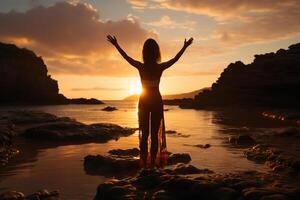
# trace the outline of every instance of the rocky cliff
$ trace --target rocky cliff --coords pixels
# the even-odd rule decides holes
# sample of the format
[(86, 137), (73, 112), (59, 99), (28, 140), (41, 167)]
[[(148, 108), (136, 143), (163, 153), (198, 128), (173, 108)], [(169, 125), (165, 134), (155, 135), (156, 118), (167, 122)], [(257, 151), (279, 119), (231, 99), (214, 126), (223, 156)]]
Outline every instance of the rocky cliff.
[[(66, 104), (75, 102), (71, 101), (63, 95), (59, 93), (58, 83), (56, 80), (52, 79), (48, 72), (47, 68), (42, 58), (35, 55), (35, 53), (29, 50), (18, 48), (16, 45), (0, 43), (0, 104)], [(84, 103), (84, 98), (80, 103)], [(95, 103), (101, 103), (99, 100)]]
[(274, 53), (269, 53), (261, 55), (255, 55), (255, 60), (251, 63), (246, 65), (240, 61), (235, 62), (228, 65), (221, 74), (217, 81), (213, 83), (210, 90), (205, 90), (195, 96), (194, 101), (187, 104), (182, 103), (181, 107), (187, 107), (200, 108), (212, 106), (249, 106), (284, 107), (300, 107), (300, 57), (300, 43), (289, 46), (288, 50), (281, 49)]

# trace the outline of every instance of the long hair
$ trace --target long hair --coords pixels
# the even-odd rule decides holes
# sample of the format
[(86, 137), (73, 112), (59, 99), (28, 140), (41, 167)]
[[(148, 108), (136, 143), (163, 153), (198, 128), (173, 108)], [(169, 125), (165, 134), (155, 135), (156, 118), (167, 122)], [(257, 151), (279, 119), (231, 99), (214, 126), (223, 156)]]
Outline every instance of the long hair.
[(145, 63), (152, 63), (154, 62), (159, 63), (161, 60), (161, 56), (160, 49), (158, 44), (154, 39), (150, 38), (146, 40), (143, 47), (143, 53), (142, 51), (143, 57), (144, 64)]

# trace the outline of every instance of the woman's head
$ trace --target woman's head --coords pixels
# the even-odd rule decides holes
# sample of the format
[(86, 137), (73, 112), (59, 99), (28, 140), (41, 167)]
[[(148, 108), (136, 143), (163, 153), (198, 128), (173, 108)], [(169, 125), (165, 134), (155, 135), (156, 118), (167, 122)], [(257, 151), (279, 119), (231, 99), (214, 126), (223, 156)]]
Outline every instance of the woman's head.
[(150, 63), (157, 62), (157, 63), (161, 61), (161, 55), (159, 46), (155, 40), (151, 38), (150, 38), (146, 40), (143, 47), (143, 59), (144, 63)]

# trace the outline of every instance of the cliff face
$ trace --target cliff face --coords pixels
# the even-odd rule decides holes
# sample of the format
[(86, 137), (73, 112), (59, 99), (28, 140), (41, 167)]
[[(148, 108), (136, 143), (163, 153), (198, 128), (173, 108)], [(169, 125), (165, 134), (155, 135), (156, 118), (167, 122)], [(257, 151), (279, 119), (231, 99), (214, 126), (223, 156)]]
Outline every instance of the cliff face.
[[(48, 72), (47, 68), (41, 57), (37, 57), (35, 53), (29, 50), (25, 49), (21, 49), (12, 44), (8, 44), (0, 43), (0, 104), (62, 104), (73, 103), (63, 95), (59, 93), (58, 83), (56, 80), (52, 79)], [(81, 101), (83, 103), (85, 99)]]
[(0, 89), (1, 93), (0, 100), (1, 103), (22, 103), (45, 104), (52, 104), (65, 103), (67, 99), (63, 95), (58, 93), (59, 90), (57, 81), (51, 78), (52, 77), (46, 73), (48, 73), (47, 68), (43, 61), (41, 57), (37, 57), (32, 51), (25, 49), (21, 49), (13, 45), (0, 43)]
[(221, 74), (221, 75), (216, 82), (212, 84), (211, 90), (205, 90), (197, 95), (196, 95), (192, 104), (181, 106), (192, 107), (221, 106), (234, 106), (239, 105), (246, 106), (290, 107), (300, 107), (300, 58), (300, 43), (289, 46), (288, 50), (281, 49), (274, 53), (269, 53), (262, 55), (255, 55), (254, 61), (250, 64), (246, 65), (240, 61), (230, 64)]

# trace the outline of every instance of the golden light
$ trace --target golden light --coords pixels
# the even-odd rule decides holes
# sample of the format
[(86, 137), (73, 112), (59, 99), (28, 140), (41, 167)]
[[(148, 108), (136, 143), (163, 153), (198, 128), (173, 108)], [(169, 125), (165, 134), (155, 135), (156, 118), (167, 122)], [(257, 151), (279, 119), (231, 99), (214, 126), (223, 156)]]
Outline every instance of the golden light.
[(141, 94), (142, 92), (142, 88), (140, 84), (132, 84), (130, 90), (129, 89), (130, 93), (131, 94)]

